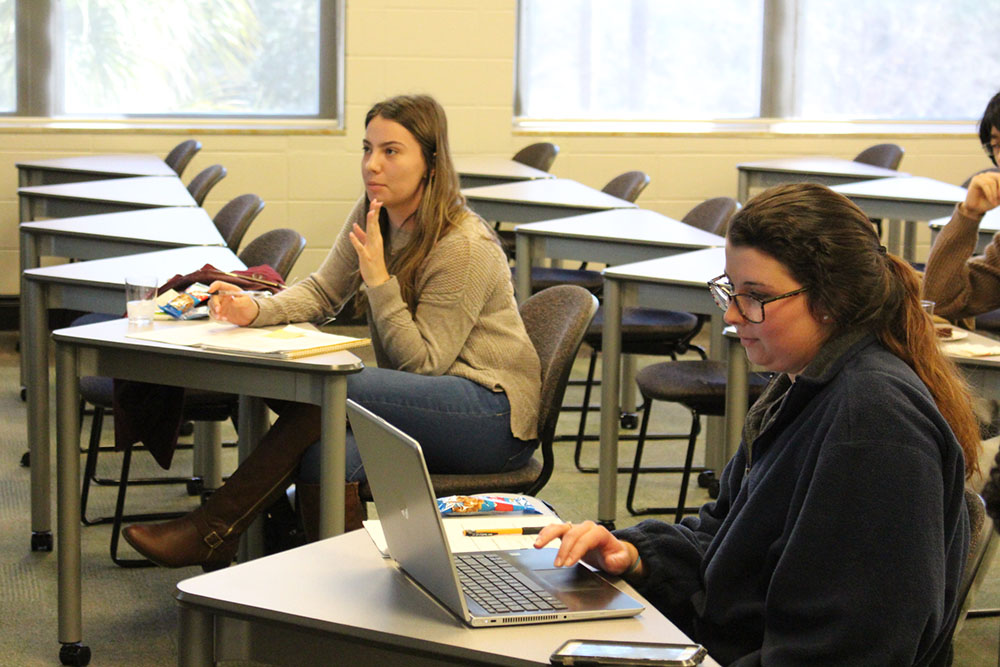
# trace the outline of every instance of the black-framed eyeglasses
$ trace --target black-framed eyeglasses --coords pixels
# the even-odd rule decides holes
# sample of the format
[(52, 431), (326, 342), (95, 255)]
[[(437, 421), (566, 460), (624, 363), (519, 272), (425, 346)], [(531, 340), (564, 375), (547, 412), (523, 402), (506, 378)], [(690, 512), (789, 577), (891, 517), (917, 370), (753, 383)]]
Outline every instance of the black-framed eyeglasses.
[(996, 154), (997, 151), (1000, 151), (1000, 144), (994, 143), (983, 143), (982, 147), (987, 156), (992, 157)]
[(764, 306), (769, 303), (788, 298), (806, 291), (808, 287), (803, 287), (777, 296), (761, 298), (745, 293), (735, 293), (731, 284), (721, 281), (726, 278), (726, 274), (721, 274), (707, 283), (714, 300), (723, 312), (728, 310), (730, 303), (735, 302), (737, 309), (742, 317), (750, 323), (762, 323), (765, 318)]

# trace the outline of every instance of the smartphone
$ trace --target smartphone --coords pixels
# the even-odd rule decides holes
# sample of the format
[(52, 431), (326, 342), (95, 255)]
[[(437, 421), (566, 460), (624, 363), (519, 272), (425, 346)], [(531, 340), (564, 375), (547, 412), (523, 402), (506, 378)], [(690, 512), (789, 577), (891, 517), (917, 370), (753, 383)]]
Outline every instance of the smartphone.
[(707, 653), (703, 646), (696, 644), (670, 644), (593, 640), (570, 640), (565, 643), (550, 656), (550, 664), (571, 666), (582, 665), (639, 665), (680, 667), (697, 665), (702, 663)]

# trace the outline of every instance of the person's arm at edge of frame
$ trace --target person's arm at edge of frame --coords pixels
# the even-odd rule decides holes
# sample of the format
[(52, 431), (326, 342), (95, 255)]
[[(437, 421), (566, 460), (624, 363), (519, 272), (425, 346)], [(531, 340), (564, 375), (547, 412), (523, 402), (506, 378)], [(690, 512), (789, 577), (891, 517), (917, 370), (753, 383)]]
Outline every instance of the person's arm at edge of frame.
[(985, 172), (974, 177), (970, 183), (965, 201), (957, 205), (952, 218), (942, 230), (931, 249), (924, 276), (924, 297), (935, 302), (935, 314), (954, 320), (972, 316), (998, 308), (1000, 302), (1000, 241), (995, 237), (983, 256), (970, 258), (975, 251), (979, 223), (985, 213), (1000, 204), (1000, 172)]

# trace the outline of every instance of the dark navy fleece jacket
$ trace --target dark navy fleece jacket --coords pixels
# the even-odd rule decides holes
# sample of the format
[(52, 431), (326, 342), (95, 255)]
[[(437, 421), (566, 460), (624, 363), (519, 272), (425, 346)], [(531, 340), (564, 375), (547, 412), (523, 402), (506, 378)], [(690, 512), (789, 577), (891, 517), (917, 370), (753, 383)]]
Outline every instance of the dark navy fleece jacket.
[[(650, 520), (615, 534), (637, 546), (647, 575), (635, 587), (722, 664), (910, 665), (939, 663), (949, 651), (950, 633), (957, 613), (956, 594), (969, 543), (969, 523), (963, 495), (964, 459), (958, 442), (915, 373), (869, 334), (859, 334), (832, 341), (789, 388), (787, 375), (775, 378), (750, 415), (740, 449), (722, 473), (720, 498), (677, 525)], [(772, 407), (762, 425), (759, 416), (769, 402)]]

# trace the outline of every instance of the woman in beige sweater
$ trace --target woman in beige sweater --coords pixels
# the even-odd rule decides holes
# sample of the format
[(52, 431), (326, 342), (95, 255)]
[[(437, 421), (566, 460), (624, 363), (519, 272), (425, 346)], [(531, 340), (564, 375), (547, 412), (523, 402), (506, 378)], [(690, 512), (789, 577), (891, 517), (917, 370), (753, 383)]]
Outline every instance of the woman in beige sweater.
[[(336, 314), (357, 292), (366, 311), (378, 366), (348, 377), (348, 395), (422, 442), (430, 471), (452, 473), (495, 472), (523, 467), (535, 448), (540, 382), (539, 360), (517, 311), (507, 260), (492, 230), (466, 207), (449, 153), (445, 112), (430, 96), (399, 96), (376, 104), (367, 115), (361, 169), (366, 193), (352, 210), (328, 257), (313, 275), (271, 298), (258, 301), (244, 295), (217, 296), (211, 304), (216, 316), (241, 325), (260, 326), (286, 322), (317, 321)], [(275, 406), (280, 416), (250, 457), (202, 507), (180, 519), (151, 526), (133, 525), (123, 531), (130, 544), (157, 564), (173, 567), (199, 564), (210, 570), (230, 564), (240, 535), (256, 514), (278, 497), (301, 466), (300, 477), (316, 480), (320, 419), (317, 405), (289, 403)], [(347, 476), (348, 506), (357, 504), (357, 483), (365, 477), (352, 435), (348, 433)], [(230, 287), (218, 282), (210, 288), (224, 294)]]
[[(1000, 171), (988, 170), (976, 174), (970, 181), (965, 201), (957, 205), (952, 218), (936, 239), (927, 263), (924, 281), (924, 297), (935, 302), (935, 314), (954, 320), (971, 317), (1000, 308), (1000, 238), (994, 237), (983, 256), (972, 256), (976, 247), (979, 224), (985, 213), (1000, 205)], [(995, 166), (1000, 158), (1000, 92), (990, 100), (979, 124), (979, 135), (984, 150)]]

